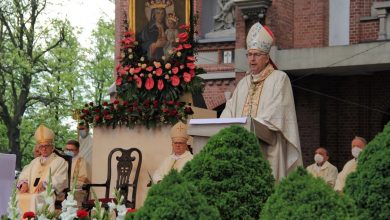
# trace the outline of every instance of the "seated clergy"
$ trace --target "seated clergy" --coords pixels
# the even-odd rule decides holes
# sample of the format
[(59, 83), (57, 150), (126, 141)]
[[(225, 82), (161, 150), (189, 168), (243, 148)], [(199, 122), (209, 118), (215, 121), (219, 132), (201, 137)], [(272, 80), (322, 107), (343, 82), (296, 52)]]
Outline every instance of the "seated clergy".
[[(66, 161), (62, 158), (53, 153), (54, 147), (54, 132), (43, 125), (40, 125), (36, 131), (34, 136), (39, 150), (40, 156), (34, 159), (24, 168), (19, 177), (17, 184), (18, 191), (17, 198), (20, 209), (23, 213), (27, 211), (36, 211), (37, 207), (46, 203), (45, 201), (46, 189), (49, 179), (49, 173), (51, 173), (52, 186), (56, 193), (62, 192), (67, 186), (67, 175), (68, 165)], [(50, 209), (54, 211), (54, 205), (55, 195), (53, 195)]]
[(328, 162), (329, 158), (328, 151), (324, 148), (319, 147), (321, 148), (316, 149), (314, 159), (315, 163), (307, 167), (307, 171), (315, 177), (320, 177), (329, 185), (333, 188), (338, 174), (338, 172), (337, 168), (330, 163)]
[(74, 183), (76, 188), (75, 195), (75, 199), (80, 207), (81, 203), (86, 195), (85, 191), (79, 190), (81, 189), (83, 184), (89, 183), (89, 179), (88, 179), (86, 162), (83, 157), (79, 155), (79, 151), (80, 145), (78, 141), (74, 140), (71, 140), (67, 141), (66, 146), (64, 152), (67, 155), (72, 157), (71, 181), (72, 186), (72, 188)]
[(365, 139), (361, 137), (356, 136), (352, 141), (351, 146), (351, 151), (352, 155), (354, 158), (348, 161), (344, 166), (342, 170), (338, 175), (336, 181), (336, 183), (334, 189), (338, 192), (342, 193), (344, 188), (347, 176), (351, 173), (356, 171), (356, 169), (358, 162), (358, 157), (360, 153), (365, 147), (367, 143)]
[(172, 154), (167, 157), (160, 166), (155, 172), (153, 176), (153, 182), (156, 183), (160, 182), (164, 176), (168, 174), (171, 169), (176, 169), (177, 171), (181, 171), (185, 164), (193, 158), (193, 156), (188, 150), (187, 142), (189, 138), (187, 134), (187, 125), (181, 122), (179, 122), (173, 126), (171, 130), (172, 150)]

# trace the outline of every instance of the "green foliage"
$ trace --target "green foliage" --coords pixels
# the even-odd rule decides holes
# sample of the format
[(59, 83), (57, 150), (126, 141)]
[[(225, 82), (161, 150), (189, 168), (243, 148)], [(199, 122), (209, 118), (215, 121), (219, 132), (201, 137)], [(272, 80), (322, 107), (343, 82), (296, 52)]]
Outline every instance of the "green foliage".
[(356, 172), (350, 174), (347, 178), (344, 190), (345, 194), (350, 195), (350, 197), (354, 199), (358, 209), (359, 219), (389, 219), (390, 213), (390, 204), (389, 200), (390, 196), (390, 124), (387, 124), (382, 132), (377, 135), (365, 148), (359, 156), (358, 164)]
[(218, 208), (222, 219), (257, 219), (265, 202), (273, 191), (274, 181), (269, 164), (263, 157), (260, 150), (260, 146), (255, 135), (238, 126), (232, 126), (222, 130), (210, 139), (199, 154), (193, 160), (186, 164), (181, 174), (189, 181), (193, 183), (206, 198), (209, 204)]
[(157, 220), (164, 219), (186, 219), (190, 220), (207, 219), (216, 220), (220, 219), (218, 212), (218, 210), (213, 207), (208, 205), (204, 196), (199, 193), (197, 189), (192, 183), (186, 182), (182, 176), (175, 170), (173, 170), (159, 183), (154, 185), (149, 191), (143, 207), (136, 212), (134, 219), (153, 219)]
[(311, 175), (309, 175), (305, 169), (301, 167), (299, 168), (281, 181), (277, 186), (274, 194), (271, 195), (265, 205), (260, 218), (265, 220), (270, 219), (303, 219), (307, 220), (326, 219), (356, 219), (356, 208), (353, 203), (353, 201), (346, 196), (340, 196), (320, 178), (315, 178)]

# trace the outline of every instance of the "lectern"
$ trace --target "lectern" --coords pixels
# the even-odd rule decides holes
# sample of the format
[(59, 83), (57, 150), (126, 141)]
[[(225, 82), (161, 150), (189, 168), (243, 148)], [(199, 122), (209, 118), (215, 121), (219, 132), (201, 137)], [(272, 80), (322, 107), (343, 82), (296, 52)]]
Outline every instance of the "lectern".
[(193, 142), (192, 147), (194, 155), (200, 152), (200, 151), (207, 142), (209, 138), (217, 133), (222, 129), (228, 127), (232, 125), (237, 125), (241, 126), (254, 133), (258, 138), (262, 144), (269, 145), (274, 145), (276, 140), (276, 132), (268, 129), (268, 127), (262, 123), (255, 119), (250, 117), (244, 117), (240, 118), (220, 118), (198, 119), (192, 119), (189, 121), (188, 132), (189, 135), (193, 136)]

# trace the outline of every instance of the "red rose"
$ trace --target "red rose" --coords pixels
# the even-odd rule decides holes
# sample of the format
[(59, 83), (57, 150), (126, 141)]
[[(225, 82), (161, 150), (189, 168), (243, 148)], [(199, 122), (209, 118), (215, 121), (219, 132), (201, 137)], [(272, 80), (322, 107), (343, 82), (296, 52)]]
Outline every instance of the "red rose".
[(99, 121), (100, 119), (100, 115), (96, 115), (95, 117), (95, 121)]
[(166, 108), (164, 108), (162, 109), (163, 113), (169, 112), (168, 111), (168, 109)]
[(128, 104), (128, 101), (123, 101), (123, 106), (128, 106), (129, 102)]
[(180, 83), (180, 78), (177, 76), (175, 75), (171, 77), (171, 82), (172, 86), (176, 86), (175, 87), (179, 85)]
[(163, 72), (161, 68), (157, 68), (159, 69), (156, 69), (156, 74), (157, 76), (161, 76)]
[(195, 57), (193, 56), (189, 56), (188, 55), (187, 60), (193, 62), (195, 61)]
[(195, 64), (193, 63), (188, 63), (186, 64), (189, 69), (195, 69)]
[(105, 116), (109, 114), (108, 110), (106, 109), (105, 108), (102, 112), (103, 115)]
[(193, 46), (190, 44), (185, 44), (182, 46), (186, 49), (189, 49)]
[(164, 87), (164, 83), (163, 80), (159, 79), (158, 82), (158, 83), (157, 87), (159, 91), (162, 91)]
[(191, 74), (187, 73), (189, 72), (184, 72), (183, 77), (184, 81), (188, 83), (191, 81)]
[(108, 104), (107, 100), (106, 102), (105, 100), (102, 104), (103, 106), (107, 106)]
[(29, 218), (27, 219), (34, 218), (35, 217), (35, 213), (31, 211), (27, 211), (29, 212), (25, 212), (23, 215), (23, 218)]
[(126, 75), (127, 73), (127, 72), (124, 68), (120, 68), (118, 72), (119, 72), (120, 75)]
[(173, 69), (172, 67), (172, 72), (173, 74), (177, 74), (179, 70), (179, 68), (178, 67), (174, 67)]
[(169, 114), (171, 116), (176, 116), (178, 112), (176, 112), (178, 111), (174, 109), (170, 111)]
[(147, 90), (151, 90), (154, 86), (154, 80), (151, 78), (147, 78), (146, 82), (145, 83), (145, 87)]
[(114, 100), (113, 104), (119, 104), (119, 100)]
[(83, 218), (88, 217), (88, 211), (81, 209), (83, 210), (78, 210), (77, 213), (77, 217), (79, 218)]
[(169, 105), (173, 105), (175, 103), (173, 102), (175, 101), (171, 100), (166, 103)]
[(122, 83), (122, 78), (120, 77), (119, 76), (116, 80), (116, 86), (120, 86)]
[(188, 40), (189, 36), (187, 32), (183, 32), (183, 33), (178, 34), (179, 42), (186, 42)]
[(134, 68), (134, 72), (132, 73), (136, 74), (140, 72), (141, 71), (141, 67), (136, 67), (138, 68)]
[(138, 77), (136, 80), (137, 88), (141, 88), (142, 86), (142, 82), (141, 78)]

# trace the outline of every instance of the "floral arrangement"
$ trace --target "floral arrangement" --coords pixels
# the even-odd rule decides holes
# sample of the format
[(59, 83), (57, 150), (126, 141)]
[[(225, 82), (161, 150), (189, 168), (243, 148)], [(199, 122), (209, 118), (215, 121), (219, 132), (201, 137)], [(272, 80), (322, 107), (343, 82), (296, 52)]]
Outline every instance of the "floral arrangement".
[(196, 45), (193, 40), (194, 33), (193, 28), (188, 25), (180, 25), (181, 31), (177, 36), (175, 47), (171, 50), (167, 56), (163, 56), (158, 60), (149, 60), (146, 54), (142, 49), (139, 42), (135, 38), (135, 34), (129, 30), (126, 19), (124, 23), (125, 27), (121, 44), (121, 53), (119, 58), (119, 63), (116, 67), (117, 76), (116, 81), (117, 95), (117, 99), (112, 103), (103, 102), (96, 105), (92, 102), (86, 105), (81, 111), (80, 119), (86, 123), (91, 123), (95, 126), (110, 126), (114, 128), (118, 125), (124, 125), (131, 128), (137, 125), (144, 125), (149, 128), (164, 124), (174, 124), (180, 120), (185, 120), (187, 116), (193, 114), (191, 107), (178, 100), (185, 93), (198, 93), (202, 92), (203, 86), (203, 81), (198, 75), (204, 73), (204, 70), (196, 67), (194, 54)]

